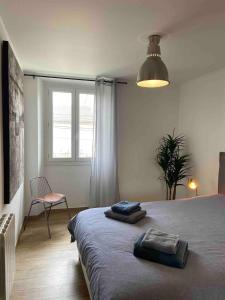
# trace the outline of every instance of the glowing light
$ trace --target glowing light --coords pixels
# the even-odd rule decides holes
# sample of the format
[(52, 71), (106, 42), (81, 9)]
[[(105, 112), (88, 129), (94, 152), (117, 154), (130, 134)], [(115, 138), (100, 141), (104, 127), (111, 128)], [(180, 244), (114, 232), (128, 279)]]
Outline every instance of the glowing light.
[(156, 88), (166, 86), (169, 84), (169, 81), (161, 80), (143, 80), (145, 81), (141, 81), (137, 82), (137, 84), (139, 87), (150, 88)]
[(188, 187), (193, 190), (196, 190), (198, 186), (196, 182), (192, 179), (190, 179), (188, 183)]

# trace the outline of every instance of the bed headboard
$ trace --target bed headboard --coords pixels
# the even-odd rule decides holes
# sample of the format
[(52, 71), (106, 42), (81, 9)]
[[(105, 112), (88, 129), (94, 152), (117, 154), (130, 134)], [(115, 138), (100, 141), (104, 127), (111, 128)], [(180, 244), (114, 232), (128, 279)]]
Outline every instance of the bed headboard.
[(218, 183), (218, 193), (223, 194), (225, 194), (225, 152), (220, 152), (219, 157), (219, 166)]

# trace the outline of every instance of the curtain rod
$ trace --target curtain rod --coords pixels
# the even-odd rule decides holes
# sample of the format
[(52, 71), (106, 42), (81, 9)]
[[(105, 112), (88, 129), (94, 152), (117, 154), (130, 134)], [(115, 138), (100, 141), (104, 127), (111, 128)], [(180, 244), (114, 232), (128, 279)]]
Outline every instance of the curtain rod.
[[(45, 75), (35, 74), (31, 74), (25, 73), (24, 76), (33, 77), (33, 78), (37, 77), (42, 78), (61, 79), (68, 80), (83, 81), (90, 82), (96, 82), (96, 79), (89, 79), (73, 77), (67, 77), (55, 76)], [(128, 83), (124, 81), (116, 81), (117, 84), (122, 84), (126, 85)], [(104, 82), (108, 82), (109, 83), (113, 81), (108, 80), (104, 80)]]

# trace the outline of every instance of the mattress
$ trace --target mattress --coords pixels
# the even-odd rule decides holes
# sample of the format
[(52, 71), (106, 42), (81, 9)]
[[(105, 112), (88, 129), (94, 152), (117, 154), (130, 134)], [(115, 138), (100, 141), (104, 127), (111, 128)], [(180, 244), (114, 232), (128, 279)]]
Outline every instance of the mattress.
[[(108, 208), (99, 208), (89, 209), (81, 212), (69, 223), (69, 229), (76, 241), (90, 284), (91, 295), (93, 300), (168, 300), (210, 300), (214, 299), (219, 300), (225, 299), (225, 195), (213, 195), (205, 197), (199, 197), (180, 200), (149, 202), (143, 203), (142, 207), (147, 210), (146, 218), (132, 225), (106, 218), (103, 212)], [(137, 258), (133, 256), (133, 244), (144, 231), (151, 226), (170, 233), (179, 234), (181, 238), (188, 241), (190, 251), (186, 267), (182, 270)]]

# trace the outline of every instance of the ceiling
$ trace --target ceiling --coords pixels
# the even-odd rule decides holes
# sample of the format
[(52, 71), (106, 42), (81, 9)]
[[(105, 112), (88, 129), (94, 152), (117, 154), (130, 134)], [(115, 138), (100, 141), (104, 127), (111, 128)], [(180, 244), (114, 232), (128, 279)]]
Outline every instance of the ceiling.
[(171, 81), (178, 83), (225, 66), (225, 1), (209, 0), (115, 0), (9, 0), (0, 1), (0, 13), (2, 18), (24, 70), (41, 73), (86, 76), (106, 75), (121, 78), (135, 78), (137, 71), (144, 60), (147, 48), (147, 35), (154, 33), (162, 33), (166, 36), (161, 41), (162, 58), (168, 67)]

